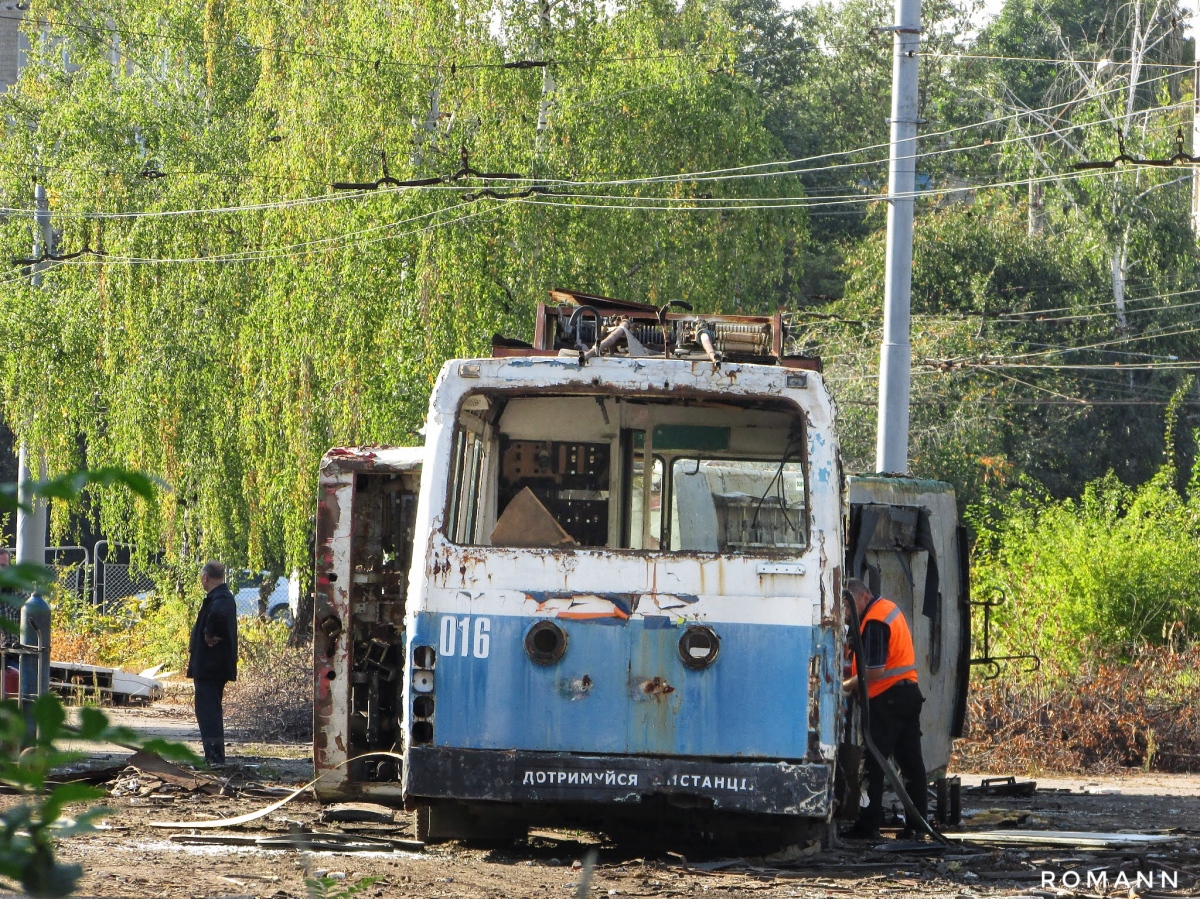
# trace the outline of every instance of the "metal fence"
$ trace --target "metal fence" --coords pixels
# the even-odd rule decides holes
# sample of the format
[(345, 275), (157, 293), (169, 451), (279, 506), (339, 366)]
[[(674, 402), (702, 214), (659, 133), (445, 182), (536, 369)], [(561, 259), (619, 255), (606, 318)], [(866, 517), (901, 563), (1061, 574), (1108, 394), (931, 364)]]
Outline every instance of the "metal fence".
[[(154, 589), (153, 579), (147, 574), (131, 567), (129, 560), (131, 549), (129, 545), (102, 540), (95, 543), (95, 556), (84, 546), (59, 546), (46, 548), (45, 564), (55, 571), (56, 593), (59, 597), (68, 595), (94, 604), (105, 610), (112, 608), (120, 600), (129, 598), (142, 599)], [(1, 545), (0, 549), (8, 549), (15, 560), (15, 550)]]
[(143, 600), (154, 590), (155, 584), (149, 574), (131, 567), (129, 562), (132, 546), (101, 539), (95, 546), (93, 602), (107, 611), (117, 602), (123, 599)]
[[(90, 599), (92, 590), (92, 557), (87, 548), (82, 546), (59, 546), (45, 548), (45, 564), (54, 570), (57, 592), (70, 594), (82, 600)], [(16, 553), (14, 548), (0, 546), (11, 554), (11, 558), (15, 561)]]

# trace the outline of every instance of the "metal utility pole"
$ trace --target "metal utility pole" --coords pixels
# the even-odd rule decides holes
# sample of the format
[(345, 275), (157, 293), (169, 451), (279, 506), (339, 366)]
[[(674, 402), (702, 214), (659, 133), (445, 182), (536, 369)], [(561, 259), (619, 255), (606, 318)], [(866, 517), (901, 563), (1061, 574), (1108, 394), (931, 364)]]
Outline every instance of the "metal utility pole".
[[(19, 508), (17, 516), (17, 531), (16, 562), (21, 563), (45, 564), (47, 517), (47, 507), (45, 501), (34, 501), (31, 492), (34, 482), (47, 476), (44, 453), (37, 453), (38, 478), (34, 477), (31, 470), (30, 450), (23, 440), (19, 449), (18, 496), (22, 504), (30, 507), (30, 512)], [(34, 259), (54, 252), (54, 238), (45, 190), (41, 184), (37, 184), (35, 190), (37, 207), (36, 218), (37, 229), (33, 247)], [(34, 263), (32, 282), (35, 287), (40, 287), (42, 282), (42, 272), (45, 262)]]
[(920, 0), (896, 0), (895, 25), (891, 28), (894, 38), (893, 89), (890, 125), (890, 153), (884, 311), (884, 332), (880, 361), (876, 471), (903, 474), (908, 472), (908, 442), (911, 356), (910, 335), (910, 309), (913, 219), (917, 142), (916, 137), (918, 105), (917, 83), (920, 24)]
[[(1200, 92), (1197, 88), (1200, 84), (1200, 35), (1200, 31), (1197, 27), (1196, 16), (1200, 14), (1200, 8), (1186, 18), (1185, 38), (1189, 36), (1195, 38), (1195, 59), (1193, 73), (1193, 87), (1194, 93), (1193, 108), (1192, 147), (1192, 156), (1200, 155)], [(1193, 167), (1193, 189), (1191, 211), (1191, 221), (1194, 238), (1200, 242), (1200, 167)]]

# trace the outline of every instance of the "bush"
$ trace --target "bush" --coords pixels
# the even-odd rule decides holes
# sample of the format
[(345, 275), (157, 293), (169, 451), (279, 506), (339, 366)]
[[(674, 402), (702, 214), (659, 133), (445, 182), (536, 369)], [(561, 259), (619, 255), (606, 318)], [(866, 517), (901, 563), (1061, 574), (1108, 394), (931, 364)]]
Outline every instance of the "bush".
[[(312, 739), (312, 646), (288, 646), (292, 633), (281, 623), (243, 616), (238, 622), (239, 650), (239, 679), (227, 687), (225, 707), (228, 725), (250, 740), (300, 742)], [(155, 605), (128, 604), (105, 613), (90, 604), (66, 599), (55, 604), (53, 612), (52, 642), (54, 659), (120, 667), (135, 672), (161, 664), (182, 678), (187, 663), (189, 635), (197, 609), (186, 600), (168, 596)]]
[(169, 596), (153, 606), (142, 607), (134, 599), (105, 611), (89, 603), (68, 597), (53, 603), (52, 622), (52, 644), (54, 659), (117, 667), (134, 672), (162, 664), (166, 670), (182, 672), (187, 661), (189, 639), (196, 608), (184, 599)]
[(1094, 645), (1128, 654), (1143, 644), (1164, 644), (1171, 636), (1190, 632), (1197, 622), (1200, 595), (1200, 497), (1185, 498), (1174, 486), (1174, 470), (1168, 465), (1150, 481), (1134, 489), (1123, 484), (1111, 474), (1087, 485), (1080, 499), (1052, 500), (1026, 488), (975, 506), (967, 514), (978, 535), (972, 574), (974, 598), (981, 601), (1002, 593), (1008, 601), (994, 611), (993, 651), (997, 654), (1032, 652), (1069, 663), (1086, 658), (1085, 646)]
[(228, 725), (238, 730), (243, 738), (262, 741), (308, 742), (312, 740), (313, 682), (313, 664), (311, 647), (289, 646), (290, 631), (280, 623), (244, 618), (239, 623), (239, 663), (238, 680), (227, 686), (225, 708)]
[(1037, 676), (973, 682), (969, 700), (969, 733), (956, 744), (959, 768), (979, 771), (1070, 772), (1109, 773), (1131, 768), (1148, 771), (1189, 772), (1200, 770), (1200, 755), (1196, 751), (1200, 733), (1200, 645), (1184, 648), (1142, 646), (1127, 659), (1102, 657), (1102, 650), (1091, 646), (1092, 660), (1071, 668), (1049, 657)]

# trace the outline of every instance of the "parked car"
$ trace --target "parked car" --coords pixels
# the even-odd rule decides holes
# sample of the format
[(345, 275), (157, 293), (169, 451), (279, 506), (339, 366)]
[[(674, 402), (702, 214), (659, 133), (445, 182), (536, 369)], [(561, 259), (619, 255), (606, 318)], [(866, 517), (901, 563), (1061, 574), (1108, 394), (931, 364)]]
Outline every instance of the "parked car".
[[(299, 582), (297, 577), (288, 578), (280, 576), (275, 581), (268, 598), (267, 607), (267, 617), (272, 620), (282, 621), (290, 628), (294, 624), (299, 592)], [(239, 617), (259, 616), (260, 587), (271, 575), (265, 571), (257, 575), (248, 571), (237, 571), (230, 579), (230, 585), (234, 592), (236, 606)]]

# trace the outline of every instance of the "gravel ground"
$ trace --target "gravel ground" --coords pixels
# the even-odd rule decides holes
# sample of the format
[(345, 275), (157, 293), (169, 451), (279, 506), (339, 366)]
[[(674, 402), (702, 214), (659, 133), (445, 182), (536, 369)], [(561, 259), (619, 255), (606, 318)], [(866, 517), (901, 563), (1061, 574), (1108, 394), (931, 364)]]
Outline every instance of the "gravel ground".
[[(589, 853), (598, 854), (589, 896), (617, 896), (894, 897), (915, 896), (966, 899), (1008, 896), (1140, 896), (1146, 898), (1200, 895), (1200, 776), (1180, 775), (1039, 779), (1039, 791), (1029, 799), (964, 795), (964, 829), (1174, 832), (1179, 842), (1151, 848), (1096, 851), (1076, 848), (932, 846), (901, 852), (890, 836), (879, 845), (854, 844), (835, 851), (794, 851), (763, 859), (728, 858), (669, 843), (614, 847), (592, 834), (535, 830), (528, 843), (498, 850), (450, 844), (417, 851), (316, 852), (237, 845), (185, 845), (170, 839), (187, 828), (153, 829), (151, 822), (192, 821), (246, 814), (273, 802), (268, 789), (303, 785), (311, 775), (311, 761), (305, 746), (237, 744), (228, 753), (238, 764), (222, 776), (232, 786), (248, 782), (269, 788), (256, 795), (216, 795), (182, 789), (152, 789), (142, 795), (127, 777), (120, 794), (107, 798), (106, 829), (62, 842), (61, 858), (84, 866), (80, 895), (99, 897), (262, 897), (266, 899), (341, 899), (357, 893), (365, 897), (576, 897)], [(306, 795), (241, 829), (204, 831), (229, 836), (280, 836), (308, 828), (386, 839), (413, 839), (412, 816), (397, 812), (394, 824), (322, 824), (320, 806)], [(168, 706), (116, 712), (116, 721), (152, 735), (193, 742), (198, 737), (186, 708)], [(116, 747), (100, 747), (90, 762), (97, 766), (120, 764), (129, 754)], [(332, 877), (323, 889), (306, 886), (306, 877)], [(978, 775), (963, 775), (964, 785), (979, 783)], [(12, 803), (12, 797), (0, 797), (0, 809)]]

